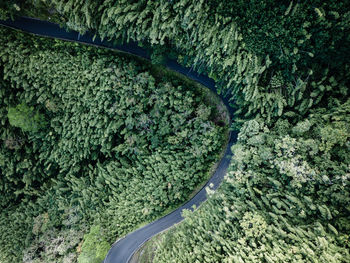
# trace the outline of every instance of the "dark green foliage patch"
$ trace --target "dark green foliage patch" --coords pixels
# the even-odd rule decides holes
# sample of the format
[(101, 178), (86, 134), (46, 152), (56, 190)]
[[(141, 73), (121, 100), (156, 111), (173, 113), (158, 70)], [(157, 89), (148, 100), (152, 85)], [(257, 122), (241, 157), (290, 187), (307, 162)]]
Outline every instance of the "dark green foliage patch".
[[(77, 247), (85, 231), (97, 232), (91, 225), (98, 225), (103, 233), (105, 242), (109, 244), (144, 222), (150, 221), (184, 201), (191, 193), (208, 175), (210, 167), (216, 160), (222, 148), (227, 128), (219, 125), (213, 113), (215, 109), (213, 105), (205, 104), (202, 92), (179, 79), (153, 76), (149, 65), (99, 49), (34, 37), (1, 28), (1, 111), (9, 116), (1, 124), (0, 169), (1, 176), (0, 187), (1, 222), (0, 259), (3, 263), (18, 261), (23, 257), (34, 262), (75, 262), (77, 255)], [(103, 258), (106, 246), (94, 252), (88, 251), (97, 241), (85, 242), (82, 247), (81, 262), (89, 262), (82, 258)], [(35, 230), (39, 220), (46, 229)], [(14, 225), (8, 226), (8, 220), (13, 220)], [(86, 236), (87, 241), (96, 237)], [(24, 216), (16, 217), (17, 212)]]

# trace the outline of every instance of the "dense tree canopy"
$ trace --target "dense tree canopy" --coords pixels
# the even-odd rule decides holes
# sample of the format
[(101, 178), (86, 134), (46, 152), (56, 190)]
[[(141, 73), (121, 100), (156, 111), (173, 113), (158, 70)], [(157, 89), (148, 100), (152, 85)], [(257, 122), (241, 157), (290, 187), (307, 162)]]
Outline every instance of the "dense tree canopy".
[(245, 123), (240, 131), (238, 143), (233, 147), (234, 155), (230, 170), (222, 186), (197, 213), (186, 213), (186, 221), (165, 235), (158, 248), (154, 262), (349, 262), (350, 221), (349, 223), (350, 206), (349, 180), (350, 176), (350, 149), (349, 145), (350, 129), (349, 121), (350, 111), (350, 99), (346, 104), (334, 106), (330, 111), (324, 108), (313, 111), (308, 118), (298, 122), (292, 122), (280, 119), (273, 127), (267, 127), (261, 119), (252, 120)]
[[(146, 1), (121, 0), (79, 1), (72, 0), (36, 1), (28, 0), (17, 3), (11, 2), (0, 5), (1, 18), (20, 14), (33, 15), (56, 21), (65, 27), (83, 33), (88, 30), (103, 38), (118, 41), (137, 41), (144, 46), (152, 48), (152, 62), (163, 63), (169, 53), (181, 63), (208, 74), (215, 80), (219, 92), (226, 95), (237, 109), (234, 128), (240, 129), (238, 143), (233, 148), (234, 156), (226, 180), (216, 194), (211, 194), (208, 202), (194, 213), (186, 212), (186, 221), (163, 236), (155, 254), (156, 262), (349, 262), (350, 175), (349, 81), (350, 1), (336, 1), (210, 0)], [(96, 50), (90, 53), (70, 45), (68, 49), (57, 42), (50, 48), (42, 41), (31, 39), (31, 46), (10, 34), (1, 55), (4, 78), (0, 83), (1, 113), (6, 117), (9, 108), (23, 103), (37, 110), (51, 121), (47, 132), (19, 133), (18, 128), (9, 126), (6, 118), (1, 121), (4, 144), (0, 158), (1, 167), (6, 167), (1, 188), (8, 193), (1, 198), (2, 206), (13, 200), (23, 200), (17, 208), (5, 209), (0, 220), (3, 231), (0, 247), (9, 256), (15, 248), (8, 246), (7, 223), (16, 237), (27, 236), (26, 245), (19, 242), (21, 248), (39, 243), (38, 239), (14, 226), (19, 219), (22, 227), (33, 227), (32, 221), (22, 218), (23, 202), (39, 196), (43, 189), (54, 189), (37, 199), (39, 204), (55, 203), (64, 214), (60, 220), (73, 214), (92, 224), (85, 211), (96, 210), (94, 223), (100, 230), (108, 229), (112, 235), (119, 235), (131, 229), (132, 223), (140, 218), (149, 218), (162, 207), (184, 199), (186, 194), (200, 179), (188, 177), (204, 171), (205, 159), (214, 160), (211, 154), (219, 149), (220, 128), (210, 122), (210, 110), (196, 101), (197, 96), (184, 88), (166, 81), (158, 82), (136, 63), (115, 61)], [(46, 209), (30, 216), (38, 221), (56, 222), (57, 213), (50, 211), (51, 220), (43, 220)], [(95, 189), (118, 193), (109, 199), (96, 193)], [(105, 224), (112, 215), (127, 223), (122, 226), (117, 222)], [(116, 81), (119, 96), (115, 95), (110, 85)], [(102, 206), (107, 206), (108, 213), (101, 215)], [(134, 202), (128, 196), (143, 196)], [(98, 228), (88, 228), (85, 233), (93, 233)], [(71, 240), (81, 240), (73, 231)], [(181, 99), (170, 85), (181, 91)], [(67, 210), (68, 205), (76, 208), (78, 212)], [(64, 230), (77, 227), (72, 222)], [(177, 114), (167, 112), (169, 105)], [(81, 247), (74, 241), (70, 247)], [(118, 174), (117, 178), (111, 178), (108, 174)], [(43, 73), (36, 76), (37, 67)], [(158, 102), (147, 104), (150, 98)], [(96, 79), (96, 71), (103, 77)], [(131, 211), (139, 211), (130, 218)], [(197, 158), (199, 152), (206, 158)], [(79, 87), (73, 92), (69, 87)], [(56, 196), (63, 196), (54, 202)]]
[[(141, 223), (154, 219), (166, 210), (186, 200), (187, 196), (207, 177), (211, 166), (217, 159), (227, 135), (227, 128), (224, 108), (209, 101), (202, 89), (168, 74), (157, 74), (149, 65), (118, 56), (114, 53), (53, 40), (41, 39), (5, 29), (1, 29), (2, 48), (0, 52), (2, 75), (1, 98), (1, 112), (7, 112), (8, 118), (2, 119), (1, 138), (4, 142), (0, 147), (0, 204), (2, 208), (1, 216), (0, 261), (5, 262), (18, 261), (21, 256), (17, 251), (24, 251), (24, 259), (33, 262), (73, 262), (76, 258), (76, 247), (82, 239), (81, 232), (87, 231), (92, 224), (104, 231), (104, 241), (109, 243), (117, 237), (127, 233)], [(83, 253), (80, 262), (87, 262), (85, 258), (94, 258), (87, 251), (96, 241), (86, 241), (82, 247)], [(102, 258), (105, 247), (97, 250), (95, 261)], [(83, 239), (89, 240), (94, 238), (96, 228), (91, 228), (91, 235)], [(8, 220), (13, 220), (18, 226), (8, 226)], [(26, 219), (16, 217), (17, 213), (22, 213)], [(76, 219), (69, 219), (74, 213)], [(45, 126), (41, 125), (45, 118)]]
[(350, 57), (347, 47), (350, 43), (348, 31), (350, 26), (350, 3), (346, 1), (283, 1), (263, 0), (243, 1), (239, 0), (217, 1), (194, 1), (190, 0), (170, 1), (165, 0), (155, 1), (111, 0), (91, 1), (57, 0), (49, 2), (27, 0), (23, 5), (33, 5), (32, 9), (24, 8), (23, 11), (41, 10), (44, 3), (47, 9), (55, 10), (51, 17), (66, 27), (80, 31), (92, 30), (102, 37), (115, 40), (133, 40), (150, 43), (156, 46), (166, 45), (171, 49), (176, 50), (179, 61), (200, 71), (207, 71), (211, 77), (215, 79), (221, 92), (230, 96), (244, 118), (259, 115), (268, 121), (292, 109), (303, 114), (321, 102), (323, 97), (338, 92), (337, 96), (344, 96), (348, 94), (344, 86), (343, 79), (336, 74), (340, 68), (344, 70), (344, 64), (348, 63)]
[(35, 132), (44, 127), (45, 123), (44, 116), (39, 113), (34, 111), (34, 107), (30, 107), (23, 103), (21, 103), (14, 107), (9, 107), (7, 116), (10, 124), (12, 126), (21, 128), (24, 131), (31, 132)]

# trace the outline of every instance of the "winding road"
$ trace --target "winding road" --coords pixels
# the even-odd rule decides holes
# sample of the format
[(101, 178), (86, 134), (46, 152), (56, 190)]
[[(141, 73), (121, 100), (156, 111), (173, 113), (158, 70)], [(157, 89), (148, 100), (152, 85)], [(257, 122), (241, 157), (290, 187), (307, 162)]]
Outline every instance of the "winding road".
[[(155, 235), (167, 229), (177, 223), (183, 220), (182, 213), (182, 209), (193, 209), (193, 206), (198, 206), (207, 199), (206, 187), (213, 186), (211, 189), (217, 189), (225, 175), (232, 155), (230, 148), (237, 141), (237, 133), (231, 132), (229, 141), (225, 153), (218, 166), (214, 174), (200, 191), (189, 201), (171, 213), (149, 224), (128, 234), (124, 237), (115, 242), (105, 258), (104, 263), (127, 263), (135, 252), (149, 239)], [(93, 35), (89, 33), (81, 36), (78, 32), (72, 31), (68, 32), (56, 24), (36, 19), (24, 17), (20, 17), (13, 21), (0, 21), (0, 25), (20, 30), (37, 35), (65, 40), (102, 47), (118, 50), (124, 52), (144, 58), (149, 59), (149, 56), (146, 50), (141, 48), (134, 42), (123, 45), (114, 45), (107, 41), (103, 41), (97, 37), (93, 40)], [(176, 61), (168, 60), (165, 65), (170, 69), (178, 72), (216, 92), (214, 81), (205, 75), (199, 74), (186, 67), (179, 65)], [(230, 116), (232, 119), (233, 110), (225, 97), (221, 96), (220, 97), (229, 110)]]

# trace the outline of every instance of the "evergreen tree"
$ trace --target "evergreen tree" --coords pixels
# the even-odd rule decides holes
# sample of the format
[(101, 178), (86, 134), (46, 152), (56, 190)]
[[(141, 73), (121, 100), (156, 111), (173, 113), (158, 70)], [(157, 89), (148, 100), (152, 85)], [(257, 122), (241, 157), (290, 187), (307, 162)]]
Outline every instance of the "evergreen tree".
[(24, 103), (20, 103), (22, 104), (19, 104), (15, 107), (11, 107), (9, 108), (7, 116), (9, 120), (10, 125), (21, 128), (23, 131), (30, 132), (35, 132), (44, 127), (45, 127), (45, 121), (44, 116), (37, 111), (34, 110), (34, 107), (30, 107)]

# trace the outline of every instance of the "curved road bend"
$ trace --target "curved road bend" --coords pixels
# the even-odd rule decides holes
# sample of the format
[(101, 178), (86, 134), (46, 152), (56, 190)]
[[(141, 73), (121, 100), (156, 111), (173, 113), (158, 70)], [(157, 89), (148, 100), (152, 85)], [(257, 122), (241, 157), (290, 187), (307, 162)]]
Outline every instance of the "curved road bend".
[[(224, 156), (221, 160), (214, 174), (200, 191), (189, 201), (171, 213), (145, 226), (130, 233), (113, 244), (103, 263), (127, 263), (135, 252), (150, 238), (166, 229), (183, 220), (182, 213), (182, 209), (191, 209), (194, 205), (197, 207), (208, 198), (205, 188), (212, 184), (211, 190), (217, 189), (226, 173), (232, 154), (230, 149), (237, 139), (237, 133), (231, 132), (229, 141)], [(20, 17), (13, 21), (0, 21), (0, 25), (20, 30), (41, 36), (54, 38), (102, 47), (114, 49), (144, 58), (149, 59), (147, 51), (141, 48), (134, 42), (122, 45), (114, 45), (107, 41), (103, 41), (97, 36), (94, 41), (91, 32), (81, 36), (78, 32), (72, 31), (68, 32), (56, 24), (31, 18), (24, 17)], [(200, 83), (216, 93), (214, 81), (205, 75), (199, 74), (186, 67), (179, 65), (176, 61), (168, 60), (166, 64), (167, 67), (184, 75)], [(232, 119), (233, 110), (225, 97), (221, 96), (220, 97), (227, 107)]]

